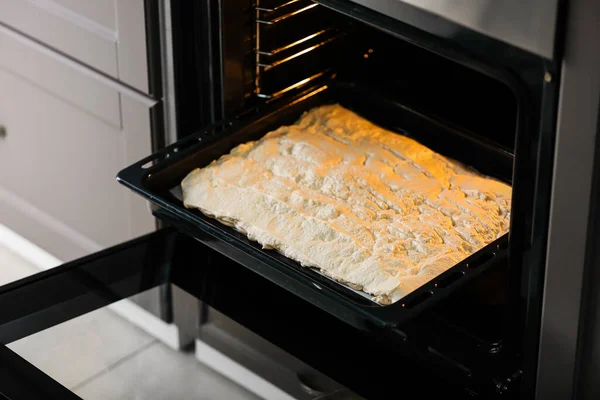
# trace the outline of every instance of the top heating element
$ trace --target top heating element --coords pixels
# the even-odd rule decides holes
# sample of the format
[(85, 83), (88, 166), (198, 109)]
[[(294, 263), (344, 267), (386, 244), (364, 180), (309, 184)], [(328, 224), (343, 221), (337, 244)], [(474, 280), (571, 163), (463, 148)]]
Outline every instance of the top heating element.
[(442, 156), (411, 139), (383, 129), (338, 105), (328, 105), (312, 109), (294, 125), (281, 127), (257, 141), (241, 144), (205, 168), (193, 170), (183, 181), (184, 204), (189, 208), (196, 208), (243, 233), (267, 248), (273, 248), (304, 266), (319, 268), (327, 276), (374, 296), (382, 305), (395, 302), (506, 233), (509, 227), (511, 191), (510, 186), (482, 175)]

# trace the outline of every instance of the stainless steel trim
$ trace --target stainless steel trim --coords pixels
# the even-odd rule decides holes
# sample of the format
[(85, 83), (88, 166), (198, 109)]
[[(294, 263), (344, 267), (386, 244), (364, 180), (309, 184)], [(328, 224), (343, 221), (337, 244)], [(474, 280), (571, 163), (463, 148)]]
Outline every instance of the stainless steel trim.
[(536, 392), (536, 399), (573, 399), (577, 343), (580, 327), (580, 309), (589, 215), (595, 144), (596, 139), (600, 91), (600, 54), (597, 41), (589, 38), (600, 38), (600, 25), (596, 24), (600, 12), (600, 3), (583, 0), (570, 0), (566, 36), (565, 57), (563, 61), (558, 115), (547, 255), (539, 349)]
[(352, 0), (356, 3), (401, 20), (405, 17), (406, 10), (398, 6), (402, 3), (418, 8), (489, 36), (549, 59), (553, 58), (558, 11), (558, 0), (438, 0)]
[[(577, 359), (577, 367), (575, 371), (577, 378), (574, 399), (600, 399), (600, 381), (598, 377), (600, 373), (600, 208), (594, 206), (600, 202), (600, 142), (596, 141), (595, 161), (592, 203), (590, 210), (590, 225), (588, 239), (591, 243), (588, 243), (589, 250), (587, 255), (584, 276), (584, 288), (582, 293), (581, 312), (581, 334), (578, 342)], [(600, 131), (600, 119), (597, 127)]]
[(165, 140), (165, 144), (169, 145), (177, 141), (176, 101), (175, 92), (175, 77), (173, 60), (172, 31), (172, 19), (170, 1), (159, 1), (159, 20), (162, 70), (163, 96), (163, 101)]

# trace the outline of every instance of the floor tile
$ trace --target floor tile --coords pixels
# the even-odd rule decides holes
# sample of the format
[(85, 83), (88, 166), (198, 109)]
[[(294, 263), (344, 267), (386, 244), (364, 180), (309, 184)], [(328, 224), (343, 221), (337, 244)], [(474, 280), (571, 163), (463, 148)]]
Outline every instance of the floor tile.
[(7, 346), (65, 386), (71, 388), (102, 372), (107, 370), (114, 364), (155, 341), (152, 337), (125, 321), (108, 310), (100, 309), (12, 343)]
[(174, 351), (157, 342), (115, 366), (109, 371), (75, 389), (75, 393), (87, 400), (155, 399), (244, 400), (254, 400), (259, 398), (238, 385), (196, 361), (193, 354)]
[(0, 286), (5, 284), (25, 277), (33, 274), (39, 272), (39, 269), (34, 266), (4, 247), (0, 245)]

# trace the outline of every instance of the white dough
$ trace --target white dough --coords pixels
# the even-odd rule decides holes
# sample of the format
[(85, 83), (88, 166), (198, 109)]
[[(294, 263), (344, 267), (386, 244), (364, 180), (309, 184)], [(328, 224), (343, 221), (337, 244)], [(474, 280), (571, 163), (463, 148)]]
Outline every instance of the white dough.
[(281, 127), (258, 140), (240, 145), (205, 168), (195, 169), (182, 182), (184, 204), (233, 227), (267, 248), (273, 248), (304, 266), (319, 268), (324, 274), (374, 296), (379, 303), (388, 304), (396, 301), (504, 234), (509, 230), (511, 187), (494, 179), (486, 177), (438, 154), (409, 138), (380, 128), (339, 105), (326, 105), (307, 111), (295, 125)]

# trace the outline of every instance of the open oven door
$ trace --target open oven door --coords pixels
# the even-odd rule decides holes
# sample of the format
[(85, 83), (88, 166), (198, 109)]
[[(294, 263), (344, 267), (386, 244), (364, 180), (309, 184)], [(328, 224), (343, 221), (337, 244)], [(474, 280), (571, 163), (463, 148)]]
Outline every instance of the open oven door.
[[(469, 362), (479, 362), (493, 355), (499, 361), (494, 372), (507, 378), (512, 364), (496, 343), (486, 342), (481, 338), (462, 338), (459, 327), (450, 326), (435, 318), (423, 319), (419, 335), (408, 338), (364, 332), (355, 328), (206, 246), (172, 228), (167, 228), (0, 287), (0, 397), (12, 400), (38, 398), (69, 399), (78, 397), (8, 348), (10, 343), (160, 285), (174, 285), (344, 386), (365, 397), (380, 397), (389, 391), (386, 383), (393, 382), (400, 375), (419, 387), (421, 392), (430, 391), (432, 396), (454, 392), (463, 393), (465, 387), (488, 393), (495, 390), (495, 383), (473, 365), (449, 357), (447, 351), (453, 352), (451, 343), (470, 349)], [(372, 373), (372, 365), (388, 363), (391, 352), (407, 360), (391, 369), (379, 369), (376, 375)], [(431, 376), (423, 371), (436, 368), (444, 378), (439, 385), (431, 385)], [(472, 352), (479, 347), (479, 357)], [(419, 350), (422, 357), (413, 358)]]
[(142, 237), (5, 285), (0, 288), (0, 399), (31, 399), (36, 398), (69, 399), (78, 397), (8, 348), (8, 344), (126, 298), (166, 283), (168, 279), (169, 253), (176, 235), (173, 230), (164, 229)]

